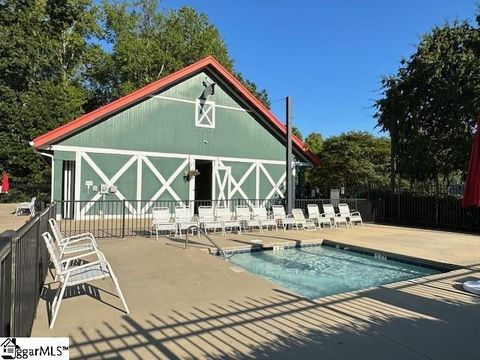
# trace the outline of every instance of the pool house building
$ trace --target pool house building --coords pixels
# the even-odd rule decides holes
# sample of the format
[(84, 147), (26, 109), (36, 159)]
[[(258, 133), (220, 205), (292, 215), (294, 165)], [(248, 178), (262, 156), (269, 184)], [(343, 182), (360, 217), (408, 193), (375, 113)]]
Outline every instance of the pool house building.
[[(202, 200), (225, 204), (231, 199), (241, 199), (250, 205), (255, 201), (284, 198), (286, 171), (286, 127), (230, 73), (213, 58), (208, 57), (59, 127), (33, 140), (34, 149), (52, 158), (52, 200), (63, 202), (60, 217), (78, 219), (97, 215), (116, 216), (116, 211), (104, 206), (100, 208), (93, 205), (98, 202), (122, 201), (129, 216), (148, 214), (156, 203), (163, 201), (179, 204)], [(307, 166), (317, 164), (318, 160), (297, 137), (293, 137), (293, 155), (297, 164)]]

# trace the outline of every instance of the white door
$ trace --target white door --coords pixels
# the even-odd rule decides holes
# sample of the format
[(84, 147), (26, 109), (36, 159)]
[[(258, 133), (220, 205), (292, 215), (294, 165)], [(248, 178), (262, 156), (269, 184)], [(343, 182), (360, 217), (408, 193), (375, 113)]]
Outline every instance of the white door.
[(62, 188), (63, 186), (62, 197), (63, 202), (62, 211), (62, 215), (64, 219), (72, 219), (74, 212), (74, 201), (75, 179), (75, 161), (63, 161), (63, 165)]

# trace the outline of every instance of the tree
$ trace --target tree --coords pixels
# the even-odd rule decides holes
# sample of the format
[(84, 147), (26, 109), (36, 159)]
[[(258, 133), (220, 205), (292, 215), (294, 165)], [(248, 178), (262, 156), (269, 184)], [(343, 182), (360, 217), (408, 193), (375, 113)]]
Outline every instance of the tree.
[(293, 126), (292, 129), (292, 134), (294, 135), (302, 141), (303, 141), (303, 136), (299, 129), (297, 127)]
[(308, 135), (305, 140), (305, 143), (309, 149), (311, 151), (315, 154), (320, 154), (322, 150), (324, 141), (321, 134), (319, 133), (313, 132)]
[(312, 169), (307, 179), (311, 186), (320, 188), (326, 196), (331, 188), (345, 187), (348, 194), (353, 194), (357, 189), (362, 188), (370, 184), (383, 184), (388, 178), (388, 169), (390, 149), (390, 143), (388, 139), (384, 138), (378, 138), (366, 132), (350, 132), (348, 133), (330, 137), (325, 140), (322, 149), (318, 154), (322, 165)]
[(423, 36), (414, 54), (407, 60), (402, 60), (400, 68), (395, 76), (387, 77), (382, 80), (383, 96), (376, 103), (377, 112), (375, 116), (381, 129), (390, 133), (392, 139), (397, 173), (409, 180), (438, 180), (466, 170), (477, 116), (480, 108), (480, 67), (479, 46), (480, 34), (478, 29), (473, 27), (466, 22), (456, 22), (435, 28), (431, 32)]
[(95, 32), (94, 10), (89, 1), (79, 0), (17, 1), (13, 0), (0, 5), (0, 34), (0, 116), (2, 123), (0, 130), (0, 171), (5, 170), (11, 174), (12, 184), (11, 194), (14, 199), (26, 194), (39, 196), (42, 191), (48, 192), (49, 174), (49, 167), (40, 156), (34, 153), (29, 143), (33, 138), (80, 114), (87, 95), (81, 85), (82, 79), (77, 75), (88, 46), (86, 38)]
[[(209, 21), (207, 16), (185, 6), (177, 10), (171, 10), (164, 13), (159, 12), (157, 0), (143, 0), (133, 4), (126, 2), (103, 2), (103, 39), (106, 48), (112, 48), (111, 52), (92, 52), (92, 62), (88, 72), (88, 79), (92, 91), (90, 109), (119, 97), (210, 55), (214, 56), (227, 70), (234, 72), (233, 63), (226, 46), (218, 31)], [(265, 90), (259, 91), (254, 83), (248, 80), (244, 80), (241, 74), (237, 73), (238, 79), (267, 106), (269, 106), (268, 96)]]

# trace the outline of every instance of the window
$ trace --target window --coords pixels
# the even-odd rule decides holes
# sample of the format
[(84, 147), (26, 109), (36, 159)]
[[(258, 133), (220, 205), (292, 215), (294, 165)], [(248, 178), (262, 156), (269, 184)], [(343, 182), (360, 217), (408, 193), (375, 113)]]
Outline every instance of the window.
[(215, 102), (207, 100), (196, 99), (195, 110), (195, 126), (200, 127), (215, 128)]

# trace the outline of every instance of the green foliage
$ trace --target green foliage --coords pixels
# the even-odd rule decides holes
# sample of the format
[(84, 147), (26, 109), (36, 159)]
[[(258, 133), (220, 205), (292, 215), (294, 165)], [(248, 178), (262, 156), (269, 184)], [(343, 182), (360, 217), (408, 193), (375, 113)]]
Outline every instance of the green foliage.
[[(365, 187), (369, 184), (384, 184), (388, 179), (388, 166), (390, 154), (390, 143), (388, 139), (384, 138), (378, 138), (366, 132), (350, 132), (327, 138), (323, 143), (321, 150), (317, 153), (320, 158), (321, 164), (307, 173), (307, 181), (311, 186), (320, 188), (325, 195), (328, 195), (330, 188), (337, 188), (344, 186), (348, 194), (352, 194), (357, 188)], [(308, 138), (316, 138), (318, 141), (318, 134), (311, 134)]]
[(320, 154), (323, 148), (323, 145), (324, 141), (322, 135), (319, 133), (313, 132), (308, 135), (305, 140), (305, 144), (306, 144), (310, 151), (317, 155), (318, 154)]
[[(161, 13), (155, 0), (142, 0), (138, 3), (118, 2), (104, 2), (102, 7), (103, 31), (103, 39), (107, 48), (112, 48), (111, 52), (92, 51), (91, 64), (87, 73), (92, 92), (90, 97), (92, 101), (89, 107), (94, 108), (121, 96), (212, 54), (227, 70), (233, 71), (233, 61), (230, 57), (225, 43), (217, 30), (209, 21), (206, 15), (199, 13), (192, 8), (186, 7)], [(268, 96), (265, 90), (259, 91), (254, 83), (243, 79), (242, 74), (237, 74), (242, 83), (269, 107)]]
[(293, 126), (292, 129), (292, 134), (294, 135), (302, 141), (303, 141), (303, 136), (301, 132), (297, 127)]
[(423, 36), (414, 54), (408, 60), (402, 60), (400, 68), (395, 76), (382, 79), (383, 97), (376, 102), (378, 124), (383, 130), (390, 132), (395, 150), (396, 170), (403, 177), (413, 181), (418, 180), (422, 181), (449, 177), (453, 174), (466, 171), (477, 114), (480, 108), (480, 67), (479, 48), (480, 32), (466, 22), (456, 22), (435, 28), (430, 33)]
[(78, 76), (78, 70), (88, 47), (85, 38), (96, 31), (93, 20), (94, 8), (85, 0), (12, 1), (0, 5), (0, 34), (0, 116), (2, 123), (0, 130), (0, 171), (5, 170), (11, 174), (12, 198), (22, 198), (48, 191), (49, 169), (42, 158), (35, 154), (29, 144), (33, 138), (80, 114), (86, 98), (86, 93), (80, 84), (81, 80)]

